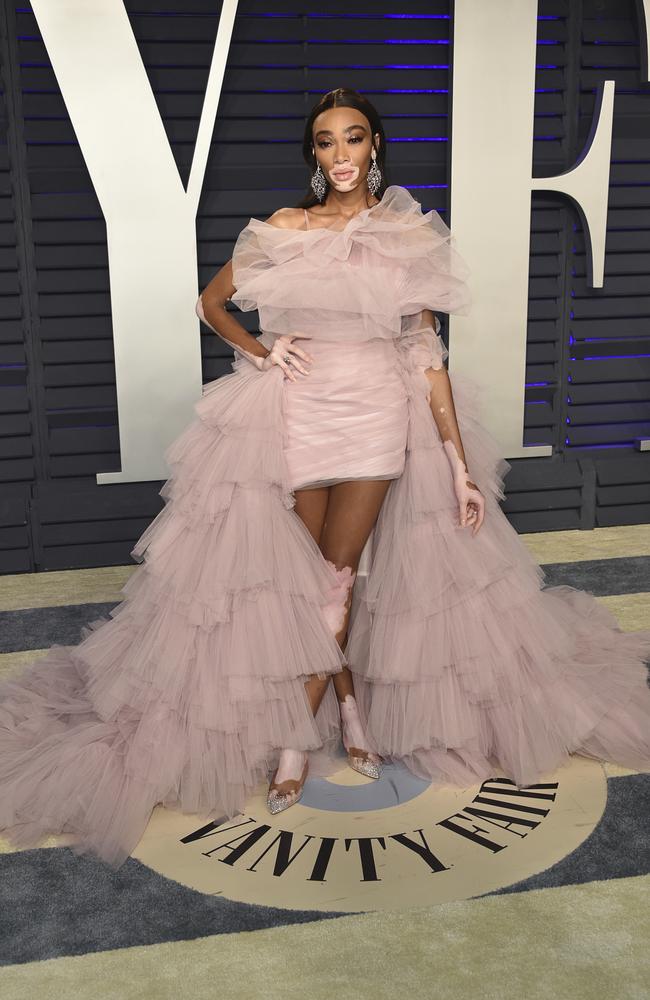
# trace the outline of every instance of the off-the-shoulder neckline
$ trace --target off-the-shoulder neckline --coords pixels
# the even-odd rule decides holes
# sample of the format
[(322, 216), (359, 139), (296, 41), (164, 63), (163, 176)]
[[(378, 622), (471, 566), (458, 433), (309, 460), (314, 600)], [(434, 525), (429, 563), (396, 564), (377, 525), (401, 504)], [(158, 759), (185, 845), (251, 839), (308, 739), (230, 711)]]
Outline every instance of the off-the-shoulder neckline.
[(375, 204), (367, 208), (360, 211), (349, 220), (342, 229), (333, 229), (330, 227), (311, 227), (308, 229), (300, 229), (288, 227), (279, 227), (255, 217), (250, 218), (249, 224), (254, 223), (276, 232), (299, 234), (307, 235), (311, 233), (330, 232), (336, 234), (344, 233), (352, 224), (356, 224), (359, 219), (367, 216), (375, 210), (386, 203), (389, 192), (394, 196), (398, 190), (404, 192), (414, 201), (413, 197), (407, 189), (399, 185), (389, 185), (384, 192), (382, 199)]

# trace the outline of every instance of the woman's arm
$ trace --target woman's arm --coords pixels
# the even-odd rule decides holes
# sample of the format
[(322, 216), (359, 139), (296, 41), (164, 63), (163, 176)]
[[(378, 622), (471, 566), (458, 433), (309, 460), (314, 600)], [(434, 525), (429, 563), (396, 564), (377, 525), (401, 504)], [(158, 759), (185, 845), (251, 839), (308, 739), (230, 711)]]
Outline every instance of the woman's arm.
[[(231, 258), (214, 276), (200, 295), (195, 306), (195, 310), (200, 319), (227, 343), (250, 360), (258, 370), (265, 372), (276, 365), (282, 369), (286, 377), (293, 381), (297, 380), (296, 371), (305, 374), (309, 373), (303, 362), (311, 362), (312, 358), (306, 351), (292, 342), (298, 335), (285, 334), (276, 338), (270, 351), (244, 328), (226, 309), (226, 303), (237, 290), (233, 282), (233, 259), (237, 257), (238, 239)], [(296, 209), (279, 209), (265, 221), (280, 228), (290, 228), (287, 214), (295, 213)], [(243, 266), (244, 272), (254, 270), (255, 257), (258, 264), (266, 266), (263, 253), (259, 252), (251, 257), (250, 244), (246, 243), (248, 250), (242, 249), (242, 253), (248, 264)], [(247, 226), (239, 236), (244, 237), (248, 232)]]
[[(429, 367), (423, 371), (430, 385), (429, 405), (449, 462), (460, 507), (460, 522), (462, 526), (469, 520), (474, 522), (474, 535), (479, 528), (484, 516), (484, 499), (475, 483), (470, 479), (458, 423), (448, 371), (442, 363), (439, 368)], [(433, 311), (424, 308), (421, 315), (422, 321), (435, 330), (436, 326)]]
[(236, 290), (232, 282), (232, 263), (230, 259), (214, 276), (201, 293), (196, 303), (195, 310), (199, 318), (228, 344), (248, 357), (258, 368), (261, 362), (270, 352), (229, 313), (225, 304)]
[[(429, 367), (423, 371), (431, 387), (429, 398), (430, 407), (443, 443), (447, 441), (452, 443), (458, 457), (467, 471), (466, 466), (466, 460), (456, 414), (450, 380), (446, 367), (442, 364), (439, 368)], [(435, 323), (433, 311), (426, 309), (422, 311), (422, 321), (435, 330)]]

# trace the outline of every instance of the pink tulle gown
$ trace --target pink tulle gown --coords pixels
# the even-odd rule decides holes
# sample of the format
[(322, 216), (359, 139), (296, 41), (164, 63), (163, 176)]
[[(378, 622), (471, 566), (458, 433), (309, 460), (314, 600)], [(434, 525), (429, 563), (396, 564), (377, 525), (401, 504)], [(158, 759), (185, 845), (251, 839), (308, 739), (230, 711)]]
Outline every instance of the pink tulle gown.
[[(165, 452), (172, 474), (161, 491), (166, 503), (131, 552), (140, 564), (123, 589), (124, 599), (109, 615), (85, 626), (79, 646), (56, 645), (0, 690), (0, 830), (18, 847), (35, 846), (49, 833), (72, 833), (76, 853), (92, 852), (116, 868), (128, 857), (143, 833), (155, 804), (215, 818), (244, 811), (248, 794), (268, 778), (283, 746), (312, 750), (313, 774), (341, 767), (339, 707), (331, 684), (314, 720), (303, 685), (310, 673), (333, 674), (349, 663), (371, 748), (433, 782), (470, 786), (501, 769), (519, 785), (533, 783), (577, 753), (650, 771), (650, 698), (644, 662), (650, 655), (650, 631), (623, 633), (612, 615), (590, 594), (568, 586), (544, 587), (544, 574), (498, 506), (508, 465), (478, 420), (477, 385), (457, 374), (450, 376), (470, 475), (486, 498), (486, 519), (476, 536), (460, 527), (448, 463), (426, 397), (429, 388), (423, 369), (447, 355), (439, 336), (417, 320), (422, 309), (456, 313), (467, 309), (466, 269), (448, 229), (435, 210), (425, 213), (405, 188), (391, 185), (378, 204), (359, 213), (341, 229), (284, 230), (253, 218), (239, 235), (233, 254), (234, 302), (243, 310), (258, 309), (264, 344), (284, 333), (311, 335), (303, 345), (314, 358), (310, 375), (292, 383), (277, 366), (262, 374), (243, 356), (233, 361), (233, 372), (206, 385), (192, 421)], [(345, 654), (334, 639), (346, 588), (293, 509), (295, 488), (353, 478), (392, 479), (356, 584)]]

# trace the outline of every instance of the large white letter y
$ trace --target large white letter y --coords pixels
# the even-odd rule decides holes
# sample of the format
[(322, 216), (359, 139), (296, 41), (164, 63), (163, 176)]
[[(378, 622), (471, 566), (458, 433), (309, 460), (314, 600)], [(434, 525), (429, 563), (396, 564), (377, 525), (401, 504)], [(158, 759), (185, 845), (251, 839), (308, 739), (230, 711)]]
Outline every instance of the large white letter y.
[(184, 190), (122, 0), (33, 0), (32, 6), (77, 137), (106, 220), (122, 470), (97, 474), (99, 484), (167, 479), (163, 450), (191, 418), (193, 403), (201, 394), (200, 336), (194, 307), (197, 295), (196, 213), (207, 161), (238, 0), (223, 0), (188, 188)]

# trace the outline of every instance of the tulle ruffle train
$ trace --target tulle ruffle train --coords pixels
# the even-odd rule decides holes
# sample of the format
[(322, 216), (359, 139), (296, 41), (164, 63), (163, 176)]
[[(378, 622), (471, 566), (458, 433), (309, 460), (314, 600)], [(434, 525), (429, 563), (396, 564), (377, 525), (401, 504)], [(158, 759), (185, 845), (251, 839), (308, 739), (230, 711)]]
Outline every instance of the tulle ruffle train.
[(295, 510), (283, 459), (282, 374), (279, 368), (262, 374), (246, 361), (235, 361), (233, 373), (207, 385), (195, 409), (198, 416), (169, 447), (165, 456), (173, 473), (160, 492), (167, 503), (136, 543), (132, 554), (140, 563), (123, 588), (124, 600), (110, 612), (82, 629), (83, 642), (76, 646), (55, 645), (17, 677), (0, 684), (0, 829), (15, 847), (35, 847), (47, 834), (72, 833), (75, 853), (93, 852), (117, 868), (136, 847), (156, 803), (214, 818), (241, 812), (249, 795), (277, 763), (280, 747), (311, 749), (339, 745), (339, 717), (331, 684), (315, 720), (303, 684), (310, 673), (326, 676), (340, 670), (345, 659), (331, 629), (345, 600), (334, 566), (326, 561)]
[(357, 579), (346, 652), (372, 748), (388, 759), (399, 760), (415, 774), (439, 784), (472, 785), (500, 769), (519, 786), (533, 783), (567, 763), (570, 752), (650, 771), (650, 694), (644, 662), (650, 658), (650, 631), (622, 632), (614, 616), (590, 593), (566, 585), (546, 586), (544, 573), (501, 511), (504, 477), (510, 467), (479, 420), (479, 386), (466, 376), (450, 373), (459, 425), (470, 474), (486, 498), (486, 519), (476, 535), (458, 525), (458, 509), (447, 460), (426, 399), (428, 385), (421, 371), (422, 351), (404, 353), (404, 366), (411, 383), (409, 433), (405, 471), (391, 486), (374, 530), (369, 577)]

